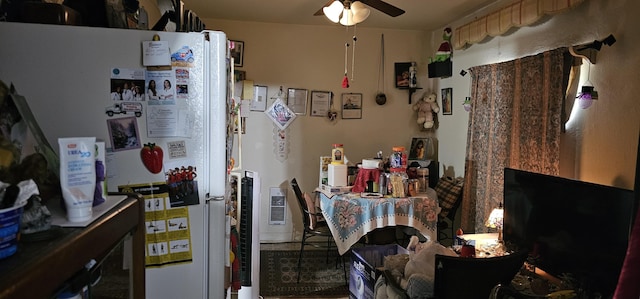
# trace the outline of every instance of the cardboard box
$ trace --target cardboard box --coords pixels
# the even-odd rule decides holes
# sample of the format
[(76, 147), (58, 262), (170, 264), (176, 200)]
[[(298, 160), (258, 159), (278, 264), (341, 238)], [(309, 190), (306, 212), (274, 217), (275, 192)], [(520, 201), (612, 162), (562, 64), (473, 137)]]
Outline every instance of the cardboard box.
[(352, 249), (349, 284), (350, 298), (355, 299), (374, 299), (374, 286), (377, 279), (382, 273), (382, 269), (385, 256), (400, 254), (408, 254), (407, 249), (395, 244), (370, 246)]
[(348, 169), (347, 165), (343, 164), (328, 164), (328, 185), (333, 186), (347, 186), (347, 173)]
[(347, 193), (351, 192), (351, 190), (353, 186), (331, 186), (322, 184), (322, 190), (328, 192), (336, 194), (340, 194)]

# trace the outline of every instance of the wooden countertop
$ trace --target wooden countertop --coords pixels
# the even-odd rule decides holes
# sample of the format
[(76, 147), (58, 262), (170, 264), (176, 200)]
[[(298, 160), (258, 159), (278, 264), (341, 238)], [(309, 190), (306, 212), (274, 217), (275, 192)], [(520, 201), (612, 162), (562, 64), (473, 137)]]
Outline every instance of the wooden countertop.
[(101, 262), (120, 241), (130, 234), (132, 235), (132, 265), (133, 283), (132, 287), (134, 298), (145, 298), (144, 239), (144, 206), (142, 197), (136, 194), (126, 194), (127, 198), (86, 227), (82, 228), (62, 228), (59, 236), (52, 240), (26, 242), (21, 240), (18, 245), (18, 250), (15, 254), (0, 261), (0, 298), (51, 298), (67, 280), (83, 269), (86, 264), (92, 259)]

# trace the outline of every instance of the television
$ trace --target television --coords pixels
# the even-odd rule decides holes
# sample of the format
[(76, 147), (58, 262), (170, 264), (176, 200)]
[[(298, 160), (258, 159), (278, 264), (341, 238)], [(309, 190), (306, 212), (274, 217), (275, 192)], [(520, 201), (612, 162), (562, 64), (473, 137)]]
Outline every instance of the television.
[(619, 188), (519, 170), (510, 168), (504, 168), (504, 214), (503, 239), (507, 245), (529, 250), (530, 259), (536, 267), (558, 278), (562, 278), (568, 275), (574, 279), (576, 284), (588, 294), (601, 294), (605, 299), (613, 295), (625, 256), (635, 207), (633, 191)]

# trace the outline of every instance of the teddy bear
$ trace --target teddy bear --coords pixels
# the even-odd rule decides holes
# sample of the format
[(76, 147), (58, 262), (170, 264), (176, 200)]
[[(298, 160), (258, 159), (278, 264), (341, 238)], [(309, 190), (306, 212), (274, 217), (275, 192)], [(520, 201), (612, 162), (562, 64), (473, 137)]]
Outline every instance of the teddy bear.
[(438, 113), (440, 109), (436, 101), (437, 97), (436, 93), (431, 93), (425, 95), (412, 106), (413, 110), (417, 112), (417, 123), (426, 129), (433, 128), (435, 123), (434, 118), (434, 114)]

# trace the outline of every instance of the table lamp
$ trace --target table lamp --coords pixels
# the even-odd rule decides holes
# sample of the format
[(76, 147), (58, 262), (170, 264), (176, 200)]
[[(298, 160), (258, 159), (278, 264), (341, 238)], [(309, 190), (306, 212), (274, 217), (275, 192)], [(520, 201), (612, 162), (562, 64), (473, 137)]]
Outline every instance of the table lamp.
[(498, 207), (493, 209), (490, 215), (485, 224), (486, 227), (491, 228), (496, 228), (498, 231), (498, 241), (500, 242), (504, 241), (502, 239), (503, 218), (504, 212), (503, 207), (501, 202)]

